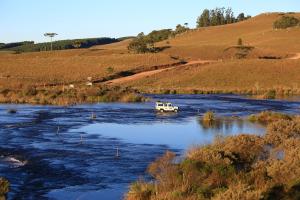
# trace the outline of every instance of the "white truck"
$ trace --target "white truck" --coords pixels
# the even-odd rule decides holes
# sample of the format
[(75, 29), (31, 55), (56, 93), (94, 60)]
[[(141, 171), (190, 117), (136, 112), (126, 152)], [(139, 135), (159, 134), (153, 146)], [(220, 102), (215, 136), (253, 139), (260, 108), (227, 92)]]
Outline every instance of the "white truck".
[(155, 109), (160, 112), (178, 112), (179, 108), (177, 106), (173, 106), (172, 103), (164, 102), (156, 102), (156, 104)]

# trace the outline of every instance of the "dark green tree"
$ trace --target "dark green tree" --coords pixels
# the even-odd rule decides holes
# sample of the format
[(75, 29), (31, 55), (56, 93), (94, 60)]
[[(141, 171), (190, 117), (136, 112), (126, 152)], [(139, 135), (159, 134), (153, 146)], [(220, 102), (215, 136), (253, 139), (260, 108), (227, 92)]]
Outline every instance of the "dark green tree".
[(225, 8), (223, 7), (221, 8), (216, 8), (216, 12), (217, 16), (218, 25), (222, 25), (225, 24), (225, 18), (224, 14), (225, 12)]
[(206, 9), (202, 12), (201, 16), (198, 17), (197, 22), (197, 28), (203, 27), (207, 27), (210, 26), (210, 11), (207, 9)]
[(128, 50), (137, 53), (144, 53), (151, 52), (154, 48), (154, 41), (150, 38), (144, 35), (143, 31), (142, 33), (138, 34), (138, 36), (134, 39), (132, 40), (128, 46)]
[(163, 29), (161, 30), (155, 30), (148, 34), (147, 37), (154, 42), (158, 42), (161, 41), (168, 39), (169, 37), (172, 33), (172, 29)]
[(227, 8), (225, 12), (225, 22), (226, 24), (230, 24), (235, 22), (235, 19), (234, 14), (231, 8)]
[(240, 13), (237, 17), (237, 20), (238, 22), (243, 21), (246, 19), (245, 16), (245, 14), (244, 13)]
[(179, 23), (176, 27), (175, 32), (175, 34), (180, 34), (185, 32), (189, 30), (190, 29), (180, 24)]
[(210, 25), (213, 26), (220, 25), (218, 19), (217, 11), (215, 10), (211, 10), (210, 13)]

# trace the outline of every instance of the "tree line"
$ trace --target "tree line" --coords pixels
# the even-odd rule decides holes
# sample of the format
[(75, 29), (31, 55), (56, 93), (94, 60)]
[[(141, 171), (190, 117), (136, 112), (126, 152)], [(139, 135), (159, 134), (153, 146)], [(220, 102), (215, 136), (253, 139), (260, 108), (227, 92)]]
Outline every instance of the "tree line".
[[(155, 30), (150, 33), (146, 36), (143, 32), (133, 39), (128, 46), (128, 50), (137, 53), (157, 52), (162, 49), (155, 47), (155, 43), (158, 42), (169, 39), (170, 37), (174, 37), (179, 34), (183, 33), (189, 30), (188, 23), (183, 24), (185, 25), (178, 24), (175, 29), (176, 30), (169, 29)], [(197, 19), (197, 28), (201, 28), (204, 27), (221, 25), (234, 23), (243, 21), (252, 17), (249, 15), (246, 16), (244, 13), (240, 13), (236, 18), (231, 8), (226, 9), (223, 7), (221, 8), (216, 8), (211, 10), (205, 9), (202, 13)]]
[(234, 23), (246, 20), (252, 17), (249, 15), (246, 16), (244, 13), (240, 13), (236, 18), (232, 9), (233, 8), (227, 8), (226, 10), (223, 6), (222, 8), (217, 8), (210, 10), (207, 9), (203, 10), (202, 14), (198, 17), (197, 22), (197, 28), (212, 26), (222, 25)]
[(169, 29), (155, 30), (146, 35), (142, 32), (137, 35), (130, 43), (128, 46), (128, 50), (137, 53), (157, 52), (161, 50), (161, 48), (155, 47), (155, 43), (161, 41), (166, 40), (171, 37), (175, 37), (178, 33), (179, 34), (183, 33), (189, 30), (188, 25), (186, 22), (184, 25), (178, 24), (175, 29), (176, 30)]
[[(121, 41), (121, 40), (113, 38), (108, 38), (104, 37), (102, 38), (94, 38), (82, 39), (66, 40), (54, 41), (53, 44), (53, 50), (61, 50), (79, 48), (88, 48), (95, 45), (101, 45), (108, 44)], [(51, 46), (51, 42), (39, 43), (35, 43), (32, 41), (23, 41), (25, 42), (6, 43), (8, 44), (0, 43), (0, 51), (13, 51), (21, 53), (22, 52), (31, 52), (46, 51), (50, 50)]]

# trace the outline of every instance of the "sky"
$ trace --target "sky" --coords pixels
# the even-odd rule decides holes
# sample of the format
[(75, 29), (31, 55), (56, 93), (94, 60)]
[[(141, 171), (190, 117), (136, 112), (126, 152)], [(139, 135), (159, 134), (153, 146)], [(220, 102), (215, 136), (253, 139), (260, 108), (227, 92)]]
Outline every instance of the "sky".
[(141, 32), (149, 33), (152, 30), (167, 28), (173, 28), (178, 24), (189, 23), (189, 27), (195, 27), (197, 18), (205, 8), (212, 9), (216, 7), (231, 7), (236, 15), (242, 12), (254, 16), (263, 12), (273, 12), (277, 11), (286, 12), (291, 11), (295, 12), (300, 11), (300, 0), (218, 0), (0, 0), (0, 42), (6, 43), (20, 41), (30, 41), (41, 42), (50, 40), (42, 35), (47, 32), (54, 32), (59, 35), (54, 40), (100, 37), (113, 37), (134, 36)]

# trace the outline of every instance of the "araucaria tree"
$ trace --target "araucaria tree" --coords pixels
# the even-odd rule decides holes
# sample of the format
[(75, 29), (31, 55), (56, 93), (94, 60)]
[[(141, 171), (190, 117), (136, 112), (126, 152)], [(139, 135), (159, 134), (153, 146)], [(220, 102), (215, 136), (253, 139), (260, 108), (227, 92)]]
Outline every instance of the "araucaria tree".
[(53, 49), (52, 43), (53, 41), (52, 42), (53, 37), (54, 37), (59, 34), (55, 33), (45, 33), (44, 36), (46, 37), (50, 37), (51, 41), (51, 52)]

